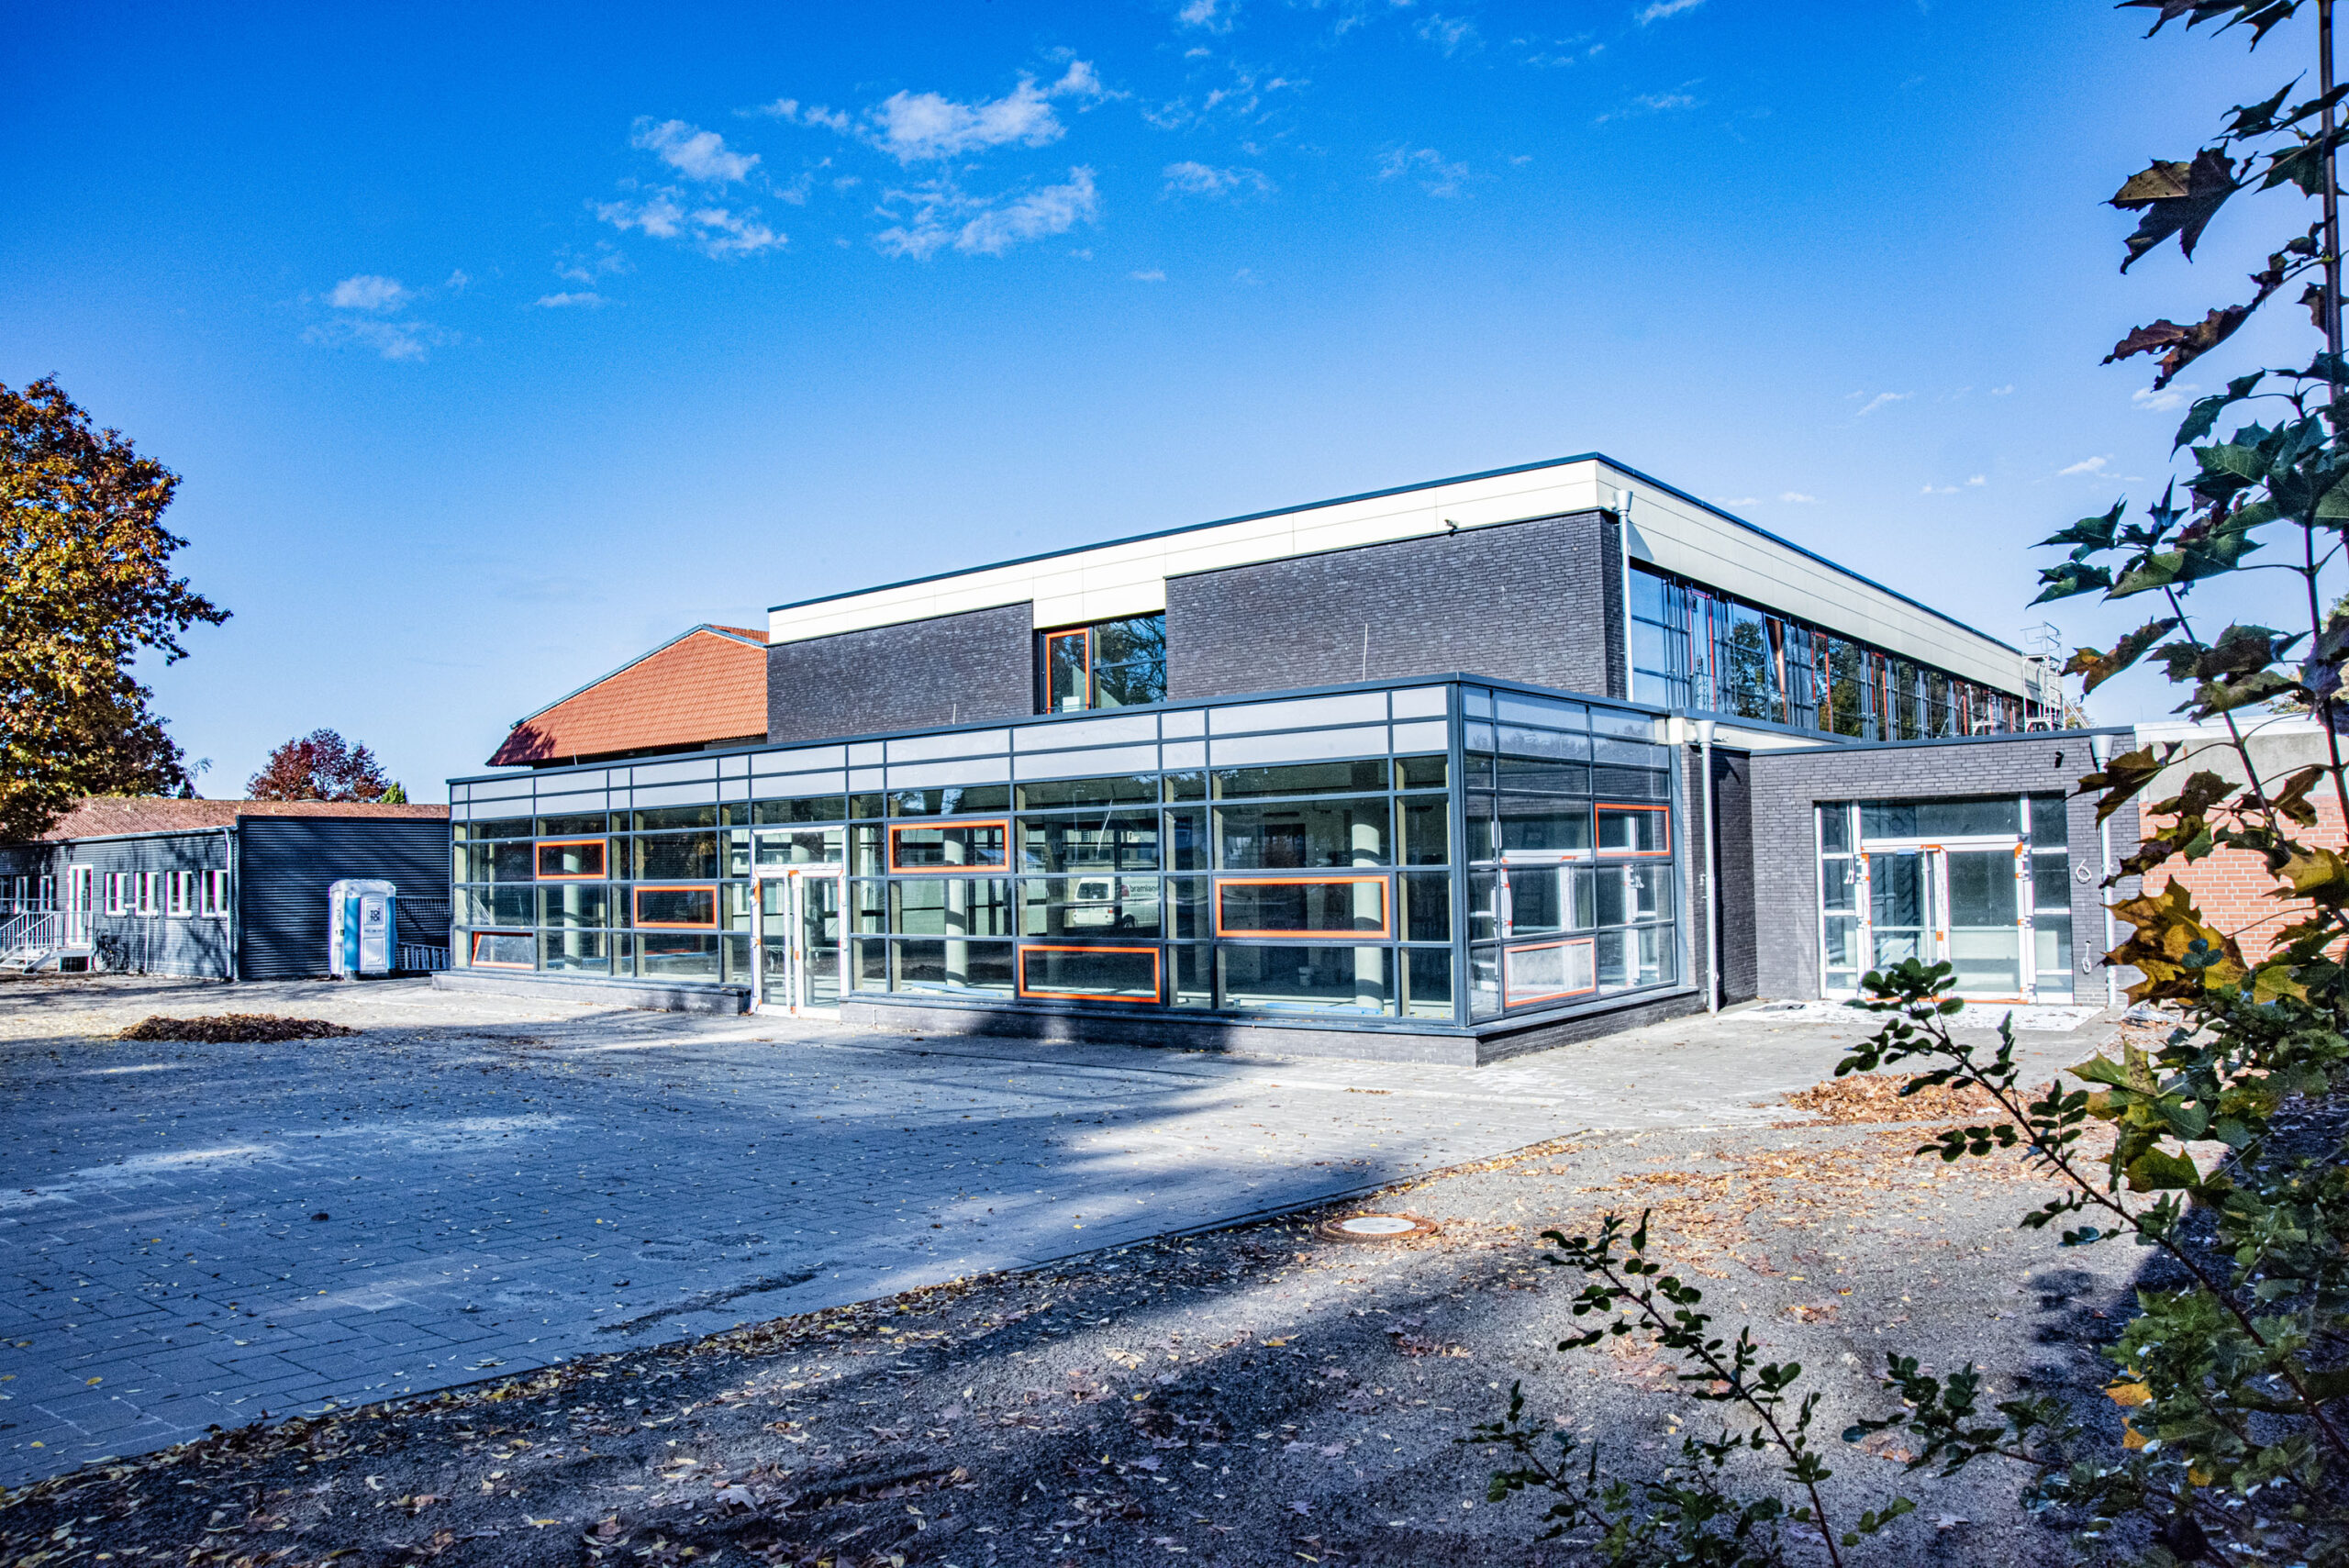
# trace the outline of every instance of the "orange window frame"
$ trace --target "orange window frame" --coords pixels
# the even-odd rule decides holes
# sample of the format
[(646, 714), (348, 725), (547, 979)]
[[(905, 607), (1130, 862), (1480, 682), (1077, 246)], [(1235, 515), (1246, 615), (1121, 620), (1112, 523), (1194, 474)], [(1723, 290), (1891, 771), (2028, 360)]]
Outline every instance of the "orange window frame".
[[(1394, 920), (1394, 899), (1388, 875), (1334, 875), (1272, 878), (1257, 877), (1216, 877), (1212, 884), (1215, 935), (1219, 938), (1262, 938), (1327, 942), (1345, 939), (1375, 940), (1391, 938)], [(1381, 926), (1375, 931), (1329, 929), (1325, 929), (1258, 930), (1226, 928), (1223, 918), (1222, 897), (1226, 887), (1241, 885), (1319, 885), (1375, 884), (1381, 890)]]
[[(892, 874), (924, 875), (933, 874), (969, 875), (990, 873), (1009, 873), (1011, 856), (1010, 821), (1009, 817), (890, 823), (887, 829), (887, 868)], [(897, 850), (899, 834), (905, 831), (982, 828), (996, 827), (1003, 835), (1003, 860), (993, 864), (968, 862), (933, 866), (907, 866), (899, 863)]]
[[(1665, 859), (1672, 855), (1669, 809), (1667, 806), (1624, 803), (1593, 802), (1594, 854), (1600, 858), (1627, 859)], [(1599, 843), (1598, 820), (1600, 814), (1609, 812), (1647, 812), (1659, 814), (1662, 824), (1662, 848), (1641, 851), (1609, 849)]]
[[(1596, 969), (1595, 937), (1578, 937), (1553, 941), (1504, 949), (1502, 985), (1504, 1008), (1595, 994), (1598, 988)], [(1591, 984), (1585, 987), (1520, 996), (1513, 995), (1509, 975), (1510, 963), (1515, 953), (1538, 951), (1580, 946), (1589, 952)]]
[[(719, 927), (718, 886), (712, 884), (639, 885), (632, 890), (630, 915), (633, 928), (642, 929), (716, 930)], [(641, 918), (641, 899), (647, 893), (707, 893), (710, 899), (711, 918), (706, 922), (650, 922)]]
[[(1024, 944), (1018, 949), (1017, 995), (1024, 997), (1153, 1005), (1163, 1005), (1163, 965), (1162, 950), (1154, 946)], [(1147, 953), (1152, 959), (1153, 977), (1152, 995), (1147, 999), (1127, 995), (1109, 995), (1097, 993), (1073, 993), (1037, 990), (1028, 987), (1026, 972), (1027, 955), (1032, 952), (1111, 953)]]
[(534, 970), (537, 963), (516, 963), (497, 962), (484, 962), (480, 956), (482, 944), (484, 939), (502, 937), (522, 937), (535, 939), (535, 932), (517, 930), (479, 930), (472, 933), (472, 943), (469, 954), (469, 967)]
[[(609, 841), (603, 838), (539, 840), (534, 851), (534, 878), (539, 881), (570, 881), (604, 880), (608, 876)], [(550, 873), (545, 870), (543, 860), (537, 858), (549, 850), (590, 845), (596, 847), (603, 862), (602, 867), (593, 872), (578, 873)]]
[(1083, 672), (1082, 710), (1090, 710), (1094, 706), (1091, 630), (1090, 627), (1046, 634), (1044, 669), (1048, 711), (1054, 712), (1065, 711), (1051, 705), (1052, 698), (1052, 685), (1054, 664), (1055, 644), (1069, 639), (1082, 639), (1085, 645), (1081, 667)]

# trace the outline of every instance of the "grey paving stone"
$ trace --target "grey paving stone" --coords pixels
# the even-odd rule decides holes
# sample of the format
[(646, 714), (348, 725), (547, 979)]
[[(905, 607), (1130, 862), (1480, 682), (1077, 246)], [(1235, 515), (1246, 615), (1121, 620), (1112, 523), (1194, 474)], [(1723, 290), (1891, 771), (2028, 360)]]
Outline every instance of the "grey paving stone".
[[(1119, 1044), (918, 1040), (806, 1023), (605, 1011), (581, 1004), (435, 993), (417, 984), (200, 985), (114, 980), (0, 984), (0, 1255), (9, 1265), (0, 1332), (13, 1382), (1, 1384), (0, 1482), (15, 1482), (89, 1458), (94, 1430), (121, 1452), (330, 1399), (429, 1390), (590, 1352), (678, 1337), (1292, 1207), (1587, 1129), (1750, 1125), (1784, 1116), (1777, 1095), (1819, 1080), (1865, 1024), (1687, 1020), (1486, 1068), (1237, 1059)], [(141, 1016), (230, 1010), (330, 1018), (367, 1030), (359, 1037), (278, 1046), (132, 1043), (105, 1038)], [(2085, 1057), (2096, 1043), (2087, 1036), (2025, 1039), (2034, 1070)]]

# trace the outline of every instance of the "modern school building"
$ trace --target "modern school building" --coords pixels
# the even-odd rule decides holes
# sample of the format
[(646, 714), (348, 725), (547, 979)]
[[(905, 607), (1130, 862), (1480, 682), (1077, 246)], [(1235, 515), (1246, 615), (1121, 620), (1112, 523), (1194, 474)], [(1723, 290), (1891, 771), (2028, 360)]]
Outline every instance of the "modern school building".
[(454, 986), (579, 987), (637, 1005), (816, 1011), (887, 1028), (1120, 1036), (1295, 1051), (1476, 1062), (1758, 995), (1848, 995), (1865, 967), (1909, 954), (1952, 961), (1967, 995), (2055, 1001), (2092, 986), (2097, 866), (2117, 852), (2065, 792), (2099, 740), (2058, 729), (2062, 699), (2045, 662), (1637, 471), (1595, 454), (1358, 495), (775, 606), (764, 629), (701, 626), (518, 722), (483, 775), (451, 781)]

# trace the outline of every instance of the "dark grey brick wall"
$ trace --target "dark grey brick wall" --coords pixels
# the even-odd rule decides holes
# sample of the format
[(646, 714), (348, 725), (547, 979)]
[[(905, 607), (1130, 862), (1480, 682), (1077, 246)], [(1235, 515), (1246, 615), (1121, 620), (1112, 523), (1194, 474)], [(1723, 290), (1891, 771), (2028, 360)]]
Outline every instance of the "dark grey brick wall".
[[(2094, 766), (2086, 732), (2069, 731), (1966, 740), (1839, 747), (1752, 755), (1751, 829), (1754, 882), (1753, 919), (1758, 995), (1773, 998), (1810, 997), (1820, 995), (1816, 805), (1827, 801), (1946, 798), (2065, 791)], [(2076, 996), (2084, 1001), (2102, 1001), (2102, 898), (2134, 895), (2138, 881), (2129, 878), (2110, 895), (2099, 886), (2099, 838), (2092, 798), (2074, 796), (2068, 806)], [(2133, 851), (2138, 837), (2134, 814), (2124, 810), (2110, 823), (2114, 862)], [(2121, 977), (2124, 988), (2136, 975), (2125, 969)]]
[(1032, 605), (1024, 603), (773, 646), (768, 654), (769, 742), (782, 743), (1029, 715), (1036, 709)]
[(1593, 511), (1174, 577), (1166, 583), (1170, 696), (1187, 698), (1464, 671), (1603, 695), (1626, 695), (1620, 539), (1612, 514)]
[(1721, 929), (1720, 964), (1724, 1004), (1752, 999), (1758, 995), (1753, 844), (1751, 784), (1752, 757), (1744, 752), (1715, 749), (1713, 769)]

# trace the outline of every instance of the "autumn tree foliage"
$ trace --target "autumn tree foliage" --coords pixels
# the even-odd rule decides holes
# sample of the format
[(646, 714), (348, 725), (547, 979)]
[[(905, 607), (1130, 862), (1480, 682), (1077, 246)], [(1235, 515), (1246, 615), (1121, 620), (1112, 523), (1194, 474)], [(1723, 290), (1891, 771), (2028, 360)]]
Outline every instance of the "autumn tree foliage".
[[(1997, 1107), (1979, 1124), (1946, 1129), (1918, 1152), (1945, 1161), (2018, 1157), (2044, 1180), (2047, 1196), (2020, 1220), (2075, 1249), (2121, 1242), (2154, 1258), (2105, 1345), (2107, 1404), (2030, 1390), (2020, 1368), (1966, 1366), (1942, 1376), (1890, 1346), (1878, 1373), (1883, 1413), (1847, 1427), (1846, 1443), (1899, 1432), (1913, 1472), (2004, 1464), (2038, 1516), (2072, 1526), (2077, 1561), (2349, 1565), (2349, 858), (2320, 830), (2321, 798), (2349, 811), (2349, 601), (2332, 597), (2349, 556), (2349, 384), (2338, 165), (2349, 86), (2334, 83), (2332, 0), (2121, 0), (2121, 6), (2257, 43), (2283, 25), (2316, 46), (2312, 84), (2296, 72), (2258, 103), (2235, 106), (2189, 156), (2160, 161), (2125, 180), (2110, 205), (2138, 216), (2122, 270), (2175, 240), (2188, 260), (2222, 206), (2273, 246), (2248, 295), (2184, 324), (2164, 317), (2128, 332), (2105, 362), (2152, 357), (2156, 389), (2227, 343), (2254, 312), (2294, 285), (2317, 343), (2287, 365), (2248, 366), (2192, 405), (2172, 444), (2175, 477), (2132, 518), (2125, 499), (2043, 540), (2066, 557), (2042, 572), (2043, 599), (2142, 600), (2147, 619), (2108, 649), (2081, 648), (2065, 670), (2094, 687), (2141, 662), (2159, 662), (2195, 732), (2123, 752), (2078, 782), (2099, 817), (2142, 812), (2148, 832), (2104, 884), (2131, 934), (2109, 957), (2141, 974), (2131, 999), (2165, 1005), (2176, 1021), (2159, 1045), (2092, 1057), (2040, 1089), (2025, 1085), (2008, 1017), (1994, 1053), (1958, 1037), (1953, 965), (1908, 961), (1865, 976), (1862, 1004), (1883, 1022), (1835, 1071), (1903, 1073), (1903, 1094), (1963, 1087)], [(1653, 1256), (1649, 1226), (1609, 1215), (1593, 1236), (1549, 1232), (1550, 1259), (1585, 1276), (1573, 1310), (1592, 1324), (1561, 1349), (1631, 1337), (1679, 1360), (1683, 1391), (1731, 1417), (1716, 1439), (1693, 1430), (1661, 1475), (1602, 1477), (1597, 1448), (1527, 1415), (1521, 1392), (1469, 1439), (1506, 1455), (1487, 1495), (1548, 1496), (1547, 1533), (1577, 1537), (1610, 1565), (1906, 1562), (1918, 1549), (1898, 1534), (1913, 1504), (1898, 1495), (1859, 1512), (1823, 1485), (1834, 1473), (1798, 1363), (1768, 1362), (1752, 1332), (1718, 1333), (1699, 1289)], [(2178, 881), (2123, 897), (2121, 882), (2225, 848), (2259, 856), (2283, 927), (2257, 962), (2197, 910)], [(2262, 726), (2317, 718), (2324, 759), (2277, 777), (2250, 745)], [(2210, 581), (2257, 606), (2261, 621), (2205, 615)], [(2159, 780), (2177, 794), (2141, 800)]]
[(382, 771), (370, 749), (363, 744), (352, 745), (333, 729), (322, 728), (291, 740), (277, 747), (248, 784), (249, 798), (259, 800), (350, 802), (375, 802), (394, 796), (405, 800), (404, 791)]
[(0, 840), (29, 838), (50, 827), (75, 797), (171, 793), (193, 787), (183, 754), (149, 706), (151, 691), (134, 678), (129, 665), (141, 651), (160, 652), (167, 663), (185, 656), (179, 637), (195, 623), (218, 624), (229, 616), (170, 572), (170, 558), (186, 542), (160, 525), (180, 480), (113, 428), (98, 429), (53, 379), (44, 378), (18, 391), (0, 384)]

